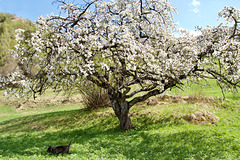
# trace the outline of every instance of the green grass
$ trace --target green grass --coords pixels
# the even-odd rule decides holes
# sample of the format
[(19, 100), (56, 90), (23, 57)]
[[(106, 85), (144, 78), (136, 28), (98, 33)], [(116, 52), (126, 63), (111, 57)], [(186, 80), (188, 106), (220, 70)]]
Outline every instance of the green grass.
[[(202, 81), (197, 84), (189, 84), (185, 85), (185, 89), (183, 90), (175, 89), (171, 90), (171, 94), (178, 95), (190, 95), (194, 94), (202, 96), (218, 97), (223, 98), (225, 97), (223, 95), (221, 89), (217, 84), (215, 80), (208, 80), (208, 82)], [(224, 94), (226, 99), (234, 100), (236, 101), (240, 101), (240, 94), (238, 93), (226, 92), (225, 90)], [(239, 88), (238, 91), (240, 92)]]
[[(47, 93), (42, 96), (37, 98), (37, 100), (21, 101), (19, 101), (13, 98), (14, 99), (9, 99), (6, 97), (2, 96), (4, 91), (0, 91), (0, 122), (3, 121), (7, 120), (26, 116), (31, 115), (35, 115), (41, 113), (46, 113), (58, 111), (64, 111), (82, 108), (82, 104), (80, 104), (78, 99), (80, 99), (78, 94), (72, 96), (78, 100), (74, 100), (70, 99), (70, 100), (66, 102), (67, 96), (61, 95), (55, 95), (52, 91), (48, 91)], [(20, 108), (19, 104), (22, 104)]]
[[(30, 107), (26, 104), (22, 110), (16, 110), (14, 105), (15, 103), (6, 104), (6, 103), (0, 105), (0, 159), (27, 159), (31, 160), (48, 159), (145, 159), (153, 160), (164, 159), (168, 160), (175, 159), (240, 159), (240, 112), (240, 104), (238, 100), (234, 99), (227, 100), (223, 102), (219, 100), (208, 102), (197, 100), (191, 102), (178, 100), (172, 101), (166, 99), (161, 101), (156, 104), (149, 105), (145, 102), (139, 104), (131, 109), (131, 118), (135, 128), (129, 131), (123, 132), (119, 127), (119, 123), (111, 108), (102, 108), (92, 111), (88, 110), (78, 103), (58, 103), (60, 102), (46, 103), (51, 99), (57, 99), (52, 97), (52, 93), (43, 96), (44, 103), (39, 102), (37, 106)], [(184, 120), (182, 116), (187, 115), (200, 110), (206, 110), (214, 114), (220, 118), (219, 122), (213, 125), (201, 124), (203, 125), (196, 125)], [(67, 154), (56, 156), (47, 153), (46, 151), (49, 145), (63, 145), (68, 144), (70, 140), (72, 141), (71, 154)], [(201, 96), (210, 94), (203, 91), (197, 92), (194, 87), (195, 91), (189, 90), (194, 94)], [(239, 94), (234, 97), (240, 98)]]
[[(111, 109), (102, 109), (92, 112), (83, 109), (78, 110), (55, 112), (25, 117), (0, 123), (0, 145), (0, 154), (2, 159), (221, 159), (240, 159), (239, 151), (240, 147), (239, 128), (239, 115), (227, 110), (226, 113), (220, 115), (221, 118), (226, 118), (227, 115), (232, 114), (233, 119), (225, 119), (217, 125), (210, 126), (202, 125), (193, 125), (178, 119), (166, 120), (156, 120), (155, 116), (145, 114), (142, 116), (132, 118), (135, 125), (135, 129), (123, 133), (119, 128), (117, 119), (112, 114)], [(46, 152), (48, 145), (56, 145), (67, 144), (72, 139), (71, 155), (62, 155), (56, 156), (47, 154)], [(172, 106), (171, 109), (176, 108)], [(151, 108), (154, 109), (153, 105)]]

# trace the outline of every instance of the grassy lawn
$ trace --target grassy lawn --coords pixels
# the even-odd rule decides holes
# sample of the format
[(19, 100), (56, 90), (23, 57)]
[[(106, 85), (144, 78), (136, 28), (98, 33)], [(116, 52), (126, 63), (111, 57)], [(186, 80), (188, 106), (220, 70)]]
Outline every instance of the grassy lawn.
[[(221, 90), (218, 86), (215, 80), (209, 80), (208, 82), (202, 81), (198, 83), (200, 84), (190, 84), (185, 85), (185, 89), (182, 91), (178, 89), (175, 89), (171, 90), (171, 94), (178, 95), (192, 95), (194, 94), (200, 96), (205, 96), (216, 97), (223, 98), (223, 95)], [(226, 100), (227, 99), (233, 100), (237, 101), (240, 101), (240, 97), (239, 93), (225, 92), (224, 92)], [(238, 91), (239, 92), (240, 92), (239, 88)]]
[[(65, 102), (63, 97), (56, 97), (51, 94), (44, 95), (40, 102), (33, 102), (24, 104), (20, 109), (16, 109), (16, 103), (9, 103), (5, 100), (0, 105), (0, 159), (67, 159), (147, 159), (151, 160), (166, 159), (240, 159), (240, 109), (239, 94), (230, 95), (226, 101), (203, 98), (203, 95), (220, 97), (221, 93), (216, 89), (209, 91), (195, 86), (187, 92), (194, 95), (190, 101), (191, 95), (188, 100), (177, 97), (171, 97), (167, 99), (156, 97), (152, 98), (153, 103), (143, 102), (133, 107), (130, 112), (132, 120), (135, 128), (126, 132), (122, 132), (119, 128), (119, 123), (111, 108), (103, 108), (91, 111), (86, 109), (77, 101), (73, 101)], [(215, 124), (193, 124), (183, 118), (186, 115), (190, 115), (197, 111), (203, 110), (208, 111), (219, 117), (219, 121)], [(47, 153), (46, 151), (49, 145), (63, 145), (68, 144), (71, 139), (73, 145), (70, 147), (71, 155), (67, 154), (56, 156)], [(187, 96), (184, 92), (173, 90), (170, 94)], [(0, 97), (2, 102), (4, 98)]]

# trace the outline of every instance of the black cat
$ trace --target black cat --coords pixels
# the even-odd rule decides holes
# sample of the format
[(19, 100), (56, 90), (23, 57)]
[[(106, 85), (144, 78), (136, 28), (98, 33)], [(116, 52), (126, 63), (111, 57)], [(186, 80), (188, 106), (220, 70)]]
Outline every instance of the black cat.
[(53, 146), (55, 147), (50, 146), (47, 151), (49, 153), (54, 153), (52, 154), (57, 155), (61, 153), (63, 154), (66, 153), (70, 154), (70, 153), (69, 149), (72, 142), (70, 141), (69, 145), (57, 146)]

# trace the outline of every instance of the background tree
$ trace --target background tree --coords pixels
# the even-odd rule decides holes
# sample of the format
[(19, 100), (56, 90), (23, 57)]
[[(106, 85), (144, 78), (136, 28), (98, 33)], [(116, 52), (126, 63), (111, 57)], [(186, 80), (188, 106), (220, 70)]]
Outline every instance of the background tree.
[[(62, 0), (57, 0), (63, 15), (51, 15), (44, 18), (40, 17), (36, 23), (37, 32), (33, 34), (31, 40), (24, 40), (24, 30), (18, 30), (18, 34), (17, 38), (18, 42), (14, 55), (24, 65), (25, 73), (21, 75), (13, 74), (3, 83), (14, 82), (23, 87), (21, 92), (33, 93), (34, 97), (36, 93), (42, 93), (48, 88), (52, 87), (56, 90), (65, 90), (70, 89), (82, 82), (82, 77), (107, 90), (112, 107), (119, 120), (122, 129), (127, 130), (133, 127), (129, 115), (130, 108), (137, 103), (145, 100), (152, 96), (160, 94), (174, 87), (181, 87), (185, 82), (198, 80), (204, 78), (212, 78), (217, 80), (222, 88), (234, 88), (239, 87), (240, 77), (240, 68), (239, 43), (236, 39), (239, 33), (239, 10), (232, 8), (226, 8), (218, 14), (228, 20), (234, 22), (234, 27), (227, 27), (223, 25), (201, 29), (202, 35), (198, 37), (194, 37), (186, 32), (180, 37), (177, 38), (174, 34), (176, 30), (172, 15), (176, 11), (168, 1), (136, 0), (119, 0), (107, 2), (99, 0), (91, 1), (83, 5), (74, 5)], [(38, 68), (38, 72), (34, 74), (30, 73), (33, 67)]]

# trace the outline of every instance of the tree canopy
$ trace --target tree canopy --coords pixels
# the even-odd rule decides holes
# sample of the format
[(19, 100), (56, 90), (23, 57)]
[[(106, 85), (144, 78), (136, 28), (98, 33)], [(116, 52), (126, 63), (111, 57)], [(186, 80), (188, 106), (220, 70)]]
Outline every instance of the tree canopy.
[[(111, 1), (93, 0), (81, 5), (62, 0), (56, 0), (63, 15), (51, 15), (44, 17), (40, 17), (35, 24), (37, 31), (31, 35), (32, 39), (26, 40), (24, 37), (24, 30), (18, 30), (17, 42), (16, 49), (13, 54), (21, 63), (20, 64), (25, 67), (24, 74), (12, 74), (5, 78), (4, 83), (13, 82), (17, 83), (23, 94), (27, 92), (33, 94), (44, 92), (47, 88), (51, 87), (57, 90), (63, 90), (70, 89), (82, 82), (83, 78), (107, 90), (111, 103), (113, 109), (120, 122), (121, 128), (127, 130), (133, 127), (128, 113), (130, 108), (137, 103), (145, 100), (152, 96), (164, 93), (165, 91), (174, 87), (180, 87), (187, 82), (191, 82), (202, 79), (216, 79), (222, 89), (235, 89), (240, 86), (240, 57), (239, 50), (240, 48), (239, 37), (240, 10), (232, 7), (226, 7), (218, 14), (228, 22), (234, 23), (232, 27), (222, 24), (216, 27), (198, 28), (201, 32), (201, 36), (193, 36), (187, 32), (182, 32), (180, 37), (176, 36), (177, 29), (172, 16), (177, 10), (167, 1), (137, 0), (119, 0)], [(31, 68), (38, 68), (36, 73), (31, 72)]]

